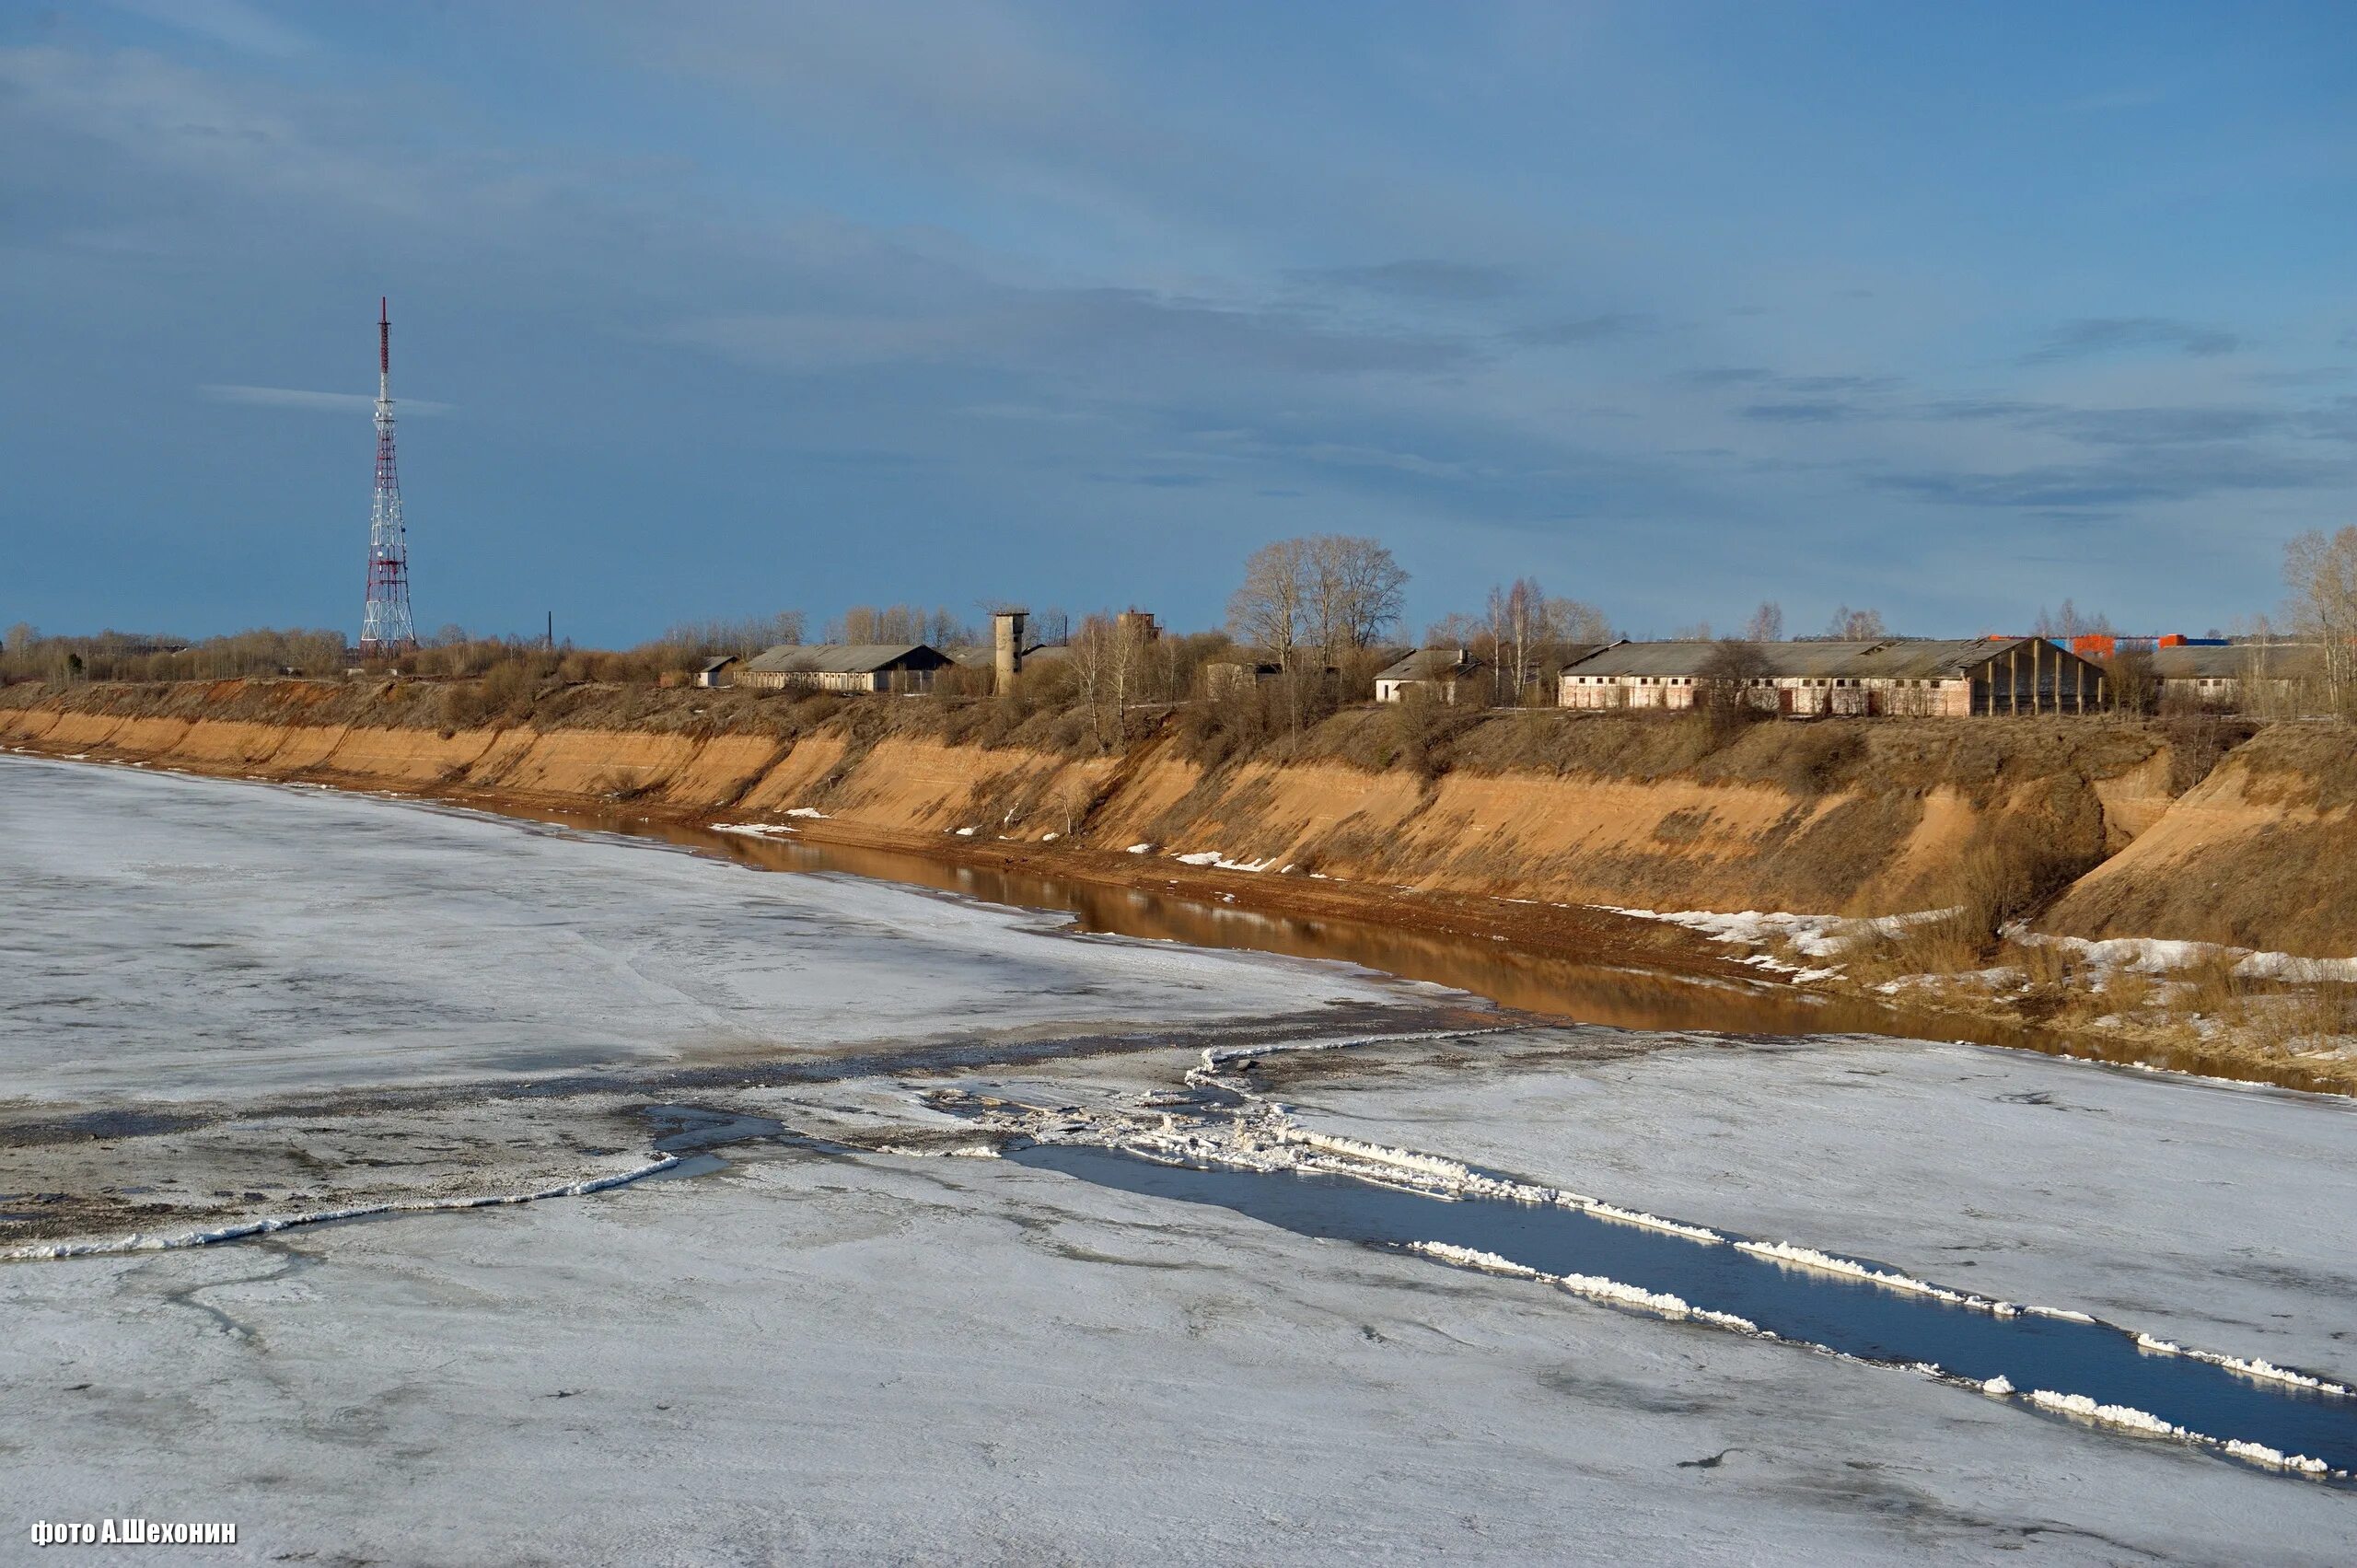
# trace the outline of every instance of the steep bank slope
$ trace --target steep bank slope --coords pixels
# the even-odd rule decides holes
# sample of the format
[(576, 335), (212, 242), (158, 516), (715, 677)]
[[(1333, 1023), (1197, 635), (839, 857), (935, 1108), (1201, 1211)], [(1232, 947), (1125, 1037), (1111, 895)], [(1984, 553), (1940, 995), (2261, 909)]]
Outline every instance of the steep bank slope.
[(2357, 746), (2345, 727), (2318, 726), (2269, 729), (2230, 753), (2129, 846), (2075, 883), (2041, 924), (2052, 932), (2093, 937), (2142, 935), (2195, 940), (2322, 958), (2357, 955)]
[(2351, 850), (2350, 738), (2335, 731), (2266, 736), (2238, 749), (2214, 731), (2105, 720), (1895, 721), (1750, 726), (1721, 738), (1692, 719), (1538, 712), (1440, 716), (1361, 710), (1237, 759), (1175, 718), (1123, 754), (1100, 759), (1037, 733), (993, 743), (989, 707), (580, 686), (529, 694), (499, 712), (469, 688), (283, 680), (0, 691), (0, 744), (254, 777), (572, 804), (629, 803), (683, 815), (757, 821), (805, 807), (866, 830), (952, 850), (979, 838), (1119, 852), (1137, 843), (1334, 877), (1500, 898), (1696, 910), (1762, 908), (1879, 914), (1968, 901), (2025, 912), (2061, 893), (2057, 928), (2082, 935), (2192, 936), (2325, 956), (2357, 953), (2357, 900), (2333, 877)]

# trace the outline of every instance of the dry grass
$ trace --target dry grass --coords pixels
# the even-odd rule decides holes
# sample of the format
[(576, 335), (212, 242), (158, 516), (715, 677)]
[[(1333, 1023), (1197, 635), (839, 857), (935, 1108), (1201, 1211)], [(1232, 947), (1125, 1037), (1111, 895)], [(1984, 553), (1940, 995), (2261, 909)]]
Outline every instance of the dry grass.
[(2153, 977), (2139, 970), (2118, 969), (2104, 977), (2099, 992), (2106, 1013), (2131, 1017), (2140, 1016), (2157, 1005), (2165, 995), (2164, 989)]

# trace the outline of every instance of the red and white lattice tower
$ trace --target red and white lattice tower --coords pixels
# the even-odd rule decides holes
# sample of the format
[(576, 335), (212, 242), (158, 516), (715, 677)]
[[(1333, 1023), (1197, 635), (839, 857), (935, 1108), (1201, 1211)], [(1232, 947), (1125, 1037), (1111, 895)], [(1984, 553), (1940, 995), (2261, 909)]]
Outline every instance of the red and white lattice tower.
[(410, 602), (405, 537), (395, 452), (395, 424), (389, 390), (389, 319), (388, 303), (380, 299), (379, 346), (380, 371), (379, 394), (376, 403), (377, 456), (365, 606), (359, 650), (363, 656), (386, 656), (412, 651), (417, 645)]

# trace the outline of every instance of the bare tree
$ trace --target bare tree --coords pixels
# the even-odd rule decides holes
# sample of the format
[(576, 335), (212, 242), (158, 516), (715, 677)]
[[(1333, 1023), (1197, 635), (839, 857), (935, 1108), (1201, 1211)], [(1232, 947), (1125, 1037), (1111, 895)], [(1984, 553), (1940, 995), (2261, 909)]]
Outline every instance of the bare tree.
[(1428, 647), (1450, 647), (1474, 649), (1480, 647), (1489, 636), (1489, 628), (1484, 621), (1459, 612), (1452, 612), (1427, 627), (1423, 645)]
[[(685, 671), (704, 659), (722, 655), (749, 656), (777, 645), (799, 645), (804, 638), (804, 617), (799, 610), (782, 610), (768, 616), (732, 620), (712, 620), (680, 622), (667, 628), (654, 645), (664, 667)], [(470, 641), (462, 633), (446, 642), (438, 637), (435, 645), (462, 646)]]
[(1869, 609), (1852, 609), (1845, 604), (1836, 610), (1821, 640), (1829, 641), (1878, 641), (1887, 637), (1889, 633), (1879, 612)]
[(1115, 736), (1126, 742), (1126, 713), (1133, 702), (1139, 700), (1140, 689), (1151, 679), (1155, 641), (1146, 629), (1149, 622), (1135, 615), (1114, 617), (1108, 663), (1109, 688), (1116, 722)]
[(1101, 613), (1086, 617), (1077, 633), (1071, 638), (1065, 667), (1070, 670), (1079, 696), (1088, 714), (1092, 738), (1100, 752), (1106, 748), (1105, 700), (1115, 678), (1119, 633), (1111, 618)]
[(1306, 540), (1295, 539), (1273, 541), (1256, 552), (1247, 560), (1244, 582), (1229, 598), (1228, 629), (1238, 643), (1269, 651), (1280, 666), (1290, 668), (1297, 644), (1301, 641), (1307, 612), (1308, 587)]
[(923, 641), (938, 649), (979, 643), (981, 639), (972, 627), (958, 620), (946, 606), (937, 606), (931, 616)]
[(1743, 641), (1755, 645), (1781, 642), (1784, 636), (1784, 620), (1781, 605), (1773, 600), (1765, 600), (1758, 607), (1747, 626)]
[(890, 606), (853, 605), (825, 628), (824, 641), (836, 644), (911, 644), (926, 641), (930, 617), (921, 606), (897, 603)]
[(1546, 596), (1536, 579), (1524, 576), (1504, 588), (1492, 587), (1488, 599), (1487, 619), (1496, 651), (1495, 668), (1502, 698), (1518, 704), (1532, 677), (1546, 633)]
[(2113, 707), (2118, 711), (2148, 715), (2159, 711), (2163, 686), (2155, 671), (2154, 652), (2140, 645), (2119, 648), (2105, 666)]
[[(1340, 603), (1338, 619), (1343, 646), (1361, 649), (1372, 646), (1400, 620), (1408, 575), (1387, 549), (1373, 539), (1327, 535), (1324, 547), (1339, 563)], [(1340, 645), (1329, 649), (1329, 663), (1339, 662)]]
[(2107, 616), (2099, 613), (2090, 616), (2078, 611), (2072, 598), (2065, 598), (2058, 610), (2049, 610), (2041, 606), (2032, 630), (2033, 636), (2067, 643), (2082, 636), (2111, 634), (2113, 629)]
[(1407, 575), (1386, 547), (1371, 539), (1340, 535), (1319, 535), (1275, 541), (1256, 552), (1247, 562), (1245, 582), (1229, 599), (1229, 630), (1237, 642), (1265, 649), (1290, 668), (1299, 648), (1315, 648), (1321, 668), (1340, 668), (1349, 651), (1369, 647), (1399, 620)]
[(1674, 630), (1667, 640), (1674, 642), (1710, 642), (1714, 640), (1712, 627), (1706, 620)]
[(1700, 668), (1695, 701), (1714, 734), (1724, 738), (1726, 733), (1766, 708), (1755, 694), (1768, 672), (1768, 663), (1759, 645), (1746, 639), (1719, 639)]
[(1558, 598), (1546, 600), (1546, 610), (1549, 637), (1557, 644), (1599, 644), (1613, 642), (1616, 633), (1603, 612), (1595, 606), (1575, 598)]
[(2285, 547), (2284, 577), (2291, 595), (2286, 610), (2301, 635), (2317, 642), (2324, 702), (2328, 712), (2339, 717), (2357, 716), (2357, 526), (2346, 526), (2328, 536), (2316, 529), (2297, 536)]

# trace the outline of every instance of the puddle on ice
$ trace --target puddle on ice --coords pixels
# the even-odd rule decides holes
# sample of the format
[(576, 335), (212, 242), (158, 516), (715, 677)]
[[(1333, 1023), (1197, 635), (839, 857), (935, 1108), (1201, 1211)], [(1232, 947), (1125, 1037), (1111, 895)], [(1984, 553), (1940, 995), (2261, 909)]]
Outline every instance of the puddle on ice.
[(726, 1167), (728, 1160), (716, 1151), (726, 1146), (759, 1141), (801, 1142), (781, 1122), (769, 1118), (677, 1104), (647, 1106), (641, 1110), (656, 1133), (652, 1144), (657, 1153), (677, 1157), (677, 1163), (644, 1179), (651, 1181), (678, 1180), (713, 1174)]
[(2148, 1351), (2119, 1328), (2026, 1312), (2006, 1317), (1571, 1209), (1477, 1198), (1452, 1200), (1331, 1174), (1175, 1166), (1117, 1150), (1077, 1144), (1033, 1144), (1005, 1151), (1009, 1161), (1144, 1195), (1223, 1207), (1300, 1235), (1394, 1248), (1438, 1242), (1499, 1257), (1549, 1275), (1590, 1275), (1681, 1298), (1698, 1309), (1742, 1317), (1772, 1334), (1879, 1363), (1934, 1365), (1948, 1375), (1983, 1383), (2001, 1376), (2019, 1391), (2051, 1390), (2147, 1413), (2189, 1432), (2320, 1459), (2339, 1472), (2357, 1469), (2357, 1398), (2247, 1376), (2192, 1357)]

